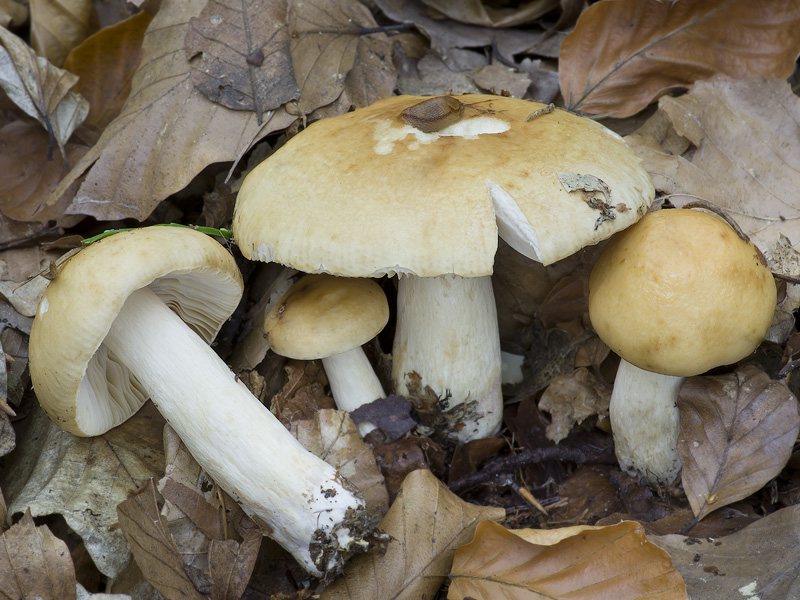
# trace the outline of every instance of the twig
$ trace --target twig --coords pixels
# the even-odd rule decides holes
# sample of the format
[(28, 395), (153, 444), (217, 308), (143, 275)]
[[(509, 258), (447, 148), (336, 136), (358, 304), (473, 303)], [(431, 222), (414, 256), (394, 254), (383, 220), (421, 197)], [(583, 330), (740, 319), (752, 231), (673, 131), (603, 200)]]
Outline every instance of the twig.
[(493, 461), (486, 467), (475, 473), (468, 475), (450, 483), (448, 487), (454, 494), (475, 486), (490, 481), (497, 475), (504, 472), (512, 471), (524, 466), (550, 460), (556, 460), (569, 462), (584, 463), (616, 464), (617, 460), (612, 450), (608, 449), (587, 448), (585, 449), (561, 446), (554, 446), (550, 447), (527, 449), (517, 454)]

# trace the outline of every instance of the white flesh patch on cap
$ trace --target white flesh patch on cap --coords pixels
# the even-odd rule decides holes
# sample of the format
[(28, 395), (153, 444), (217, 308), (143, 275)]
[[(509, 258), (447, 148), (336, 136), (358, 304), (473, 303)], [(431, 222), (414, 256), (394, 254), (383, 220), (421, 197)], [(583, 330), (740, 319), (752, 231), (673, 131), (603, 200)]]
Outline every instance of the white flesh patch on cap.
[(502, 133), (510, 129), (509, 123), (495, 117), (482, 115), (475, 117), (461, 120), (439, 131), (425, 133), (410, 125), (405, 125), (398, 127), (392, 120), (383, 120), (376, 123), (374, 138), (376, 142), (374, 149), (375, 153), (381, 155), (387, 155), (392, 153), (395, 143), (404, 139), (409, 136), (414, 136), (415, 140), (408, 143), (408, 149), (413, 150), (418, 149), (420, 144), (428, 144), (441, 137), (462, 137), (466, 139), (475, 139), (480, 135)]
[(274, 261), (274, 252), (272, 246), (266, 243), (262, 243), (253, 249), (250, 259), (254, 261), (259, 261), (267, 263)]
[(512, 197), (499, 185), (487, 179), (486, 186), (493, 201), (499, 236), (520, 254), (542, 263), (537, 234)]
[(49, 302), (46, 296), (44, 296), (41, 301), (38, 310), (38, 316), (41, 316), (40, 317), (48, 312), (49, 308)]

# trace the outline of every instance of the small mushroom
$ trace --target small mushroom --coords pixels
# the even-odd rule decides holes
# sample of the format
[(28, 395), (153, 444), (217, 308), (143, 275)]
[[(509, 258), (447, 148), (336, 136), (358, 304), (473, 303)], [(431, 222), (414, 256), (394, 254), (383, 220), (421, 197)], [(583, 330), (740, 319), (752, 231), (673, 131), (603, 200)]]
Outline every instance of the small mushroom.
[[(292, 286), (268, 313), (264, 327), (271, 349), (279, 355), (301, 360), (321, 359), (338, 408), (349, 412), (386, 395), (361, 346), (382, 331), (389, 318), (389, 308), (385, 295), (378, 284), (368, 279), (354, 279), (317, 274), (305, 276)], [(365, 435), (376, 428), (370, 423), (364, 422), (359, 425), (360, 434)]]
[(119, 233), (90, 245), (67, 261), (44, 294), (33, 323), (30, 341), (30, 370), (36, 395), (48, 416), (62, 428), (78, 436), (98, 436), (127, 419), (150, 397), (204, 470), (312, 574), (329, 577), (340, 571), (347, 556), (366, 549), (369, 530), (363, 498), (335, 469), (306, 450), (246, 388), (208, 345), (239, 303), (243, 284), (232, 255), (212, 239), (191, 229), (152, 227)]
[(776, 303), (776, 285), (756, 246), (741, 239), (725, 221), (706, 213), (685, 209), (669, 209), (650, 213), (633, 226), (613, 237), (593, 267), (589, 284), (589, 311), (592, 324), (602, 340), (621, 357), (610, 404), (610, 418), (617, 456), (624, 471), (646, 477), (653, 484), (669, 485), (677, 476), (681, 466), (676, 447), (679, 430), (679, 418), (676, 401), (683, 379), (744, 358), (760, 344), (772, 321)]

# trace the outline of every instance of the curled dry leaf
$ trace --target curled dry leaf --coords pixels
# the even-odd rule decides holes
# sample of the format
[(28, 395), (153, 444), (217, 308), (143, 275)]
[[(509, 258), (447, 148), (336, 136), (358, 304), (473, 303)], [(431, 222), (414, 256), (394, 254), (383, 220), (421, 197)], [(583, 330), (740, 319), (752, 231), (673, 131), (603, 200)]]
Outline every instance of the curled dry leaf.
[(758, 490), (779, 473), (789, 459), (800, 428), (797, 399), (782, 383), (775, 381), (754, 366), (747, 365), (729, 375), (690, 378), (681, 387), (678, 402), (680, 413), (681, 432), (678, 442), (678, 452), (683, 464), (682, 484), (694, 514), (700, 518), (715, 510), (745, 497)]
[(474, 541), (458, 549), (453, 564), (448, 599), (459, 600), (469, 597), (479, 600), (503, 597), (512, 600), (533, 600), (537, 598), (581, 600), (619, 600), (649, 598), (664, 600), (688, 600), (684, 582), (672, 565), (669, 555), (648, 541), (641, 525), (628, 521), (613, 526), (596, 528), (570, 527), (567, 532), (547, 531), (542, 538), (526, 533), (525, 539), (495, 523), (485, 522), (478, 525)]
[[(50, 205), (46, 204), (50, 193), (68, 172), (63, 160), (48, 160), (49, 137), (46, 131), (33, 122), (13, 121), (0, 129), (0, 209), (6, 216), (19, 221), (35, 221), (45, 224), (52, 220), (61, 221), (63, 214), (69, 203), (69, 197)], [(65, 144), (65, 152), (68, 164), (75, 164), (89, 148), (84, 145), (70, 141)]]
[(399, 494), (378, 528), (390, 536), (385, 553), (376, 548), (355, 558), (346, 566), (344, 574), (332, 583), (321, 596), (322, 600), (372, 600), (377, 599), (408, 600), (433, 597), (447, 578), (457, 547), (471, 540), (479, 522), (487, 520), (501, 520), (505, 514), (502, 508), (482, 507), (466, 503), (449, 491), (429, 470), (418, 470), (408, 475)]
[(679, 207), (699, 196), (726, 210), (761, 249), (766, 250), (782, 233), (796, 245), (800, 244), (800, 205), (797, 201), (797, 191), (800, 186), (800, 101), (785, 80), (756, 78), (748, 81), (698, 82), (690, 92), (678, 98), (663, 97), (659, 103), (659, 112), (665, 114), (677, 133), (689, 139), (697, 147), (689, 158), (668, 154), (652, 136), (631, 135), (625, 139), (640, 158), (658, 190), (671, 194), (671, 201)]
[(531, 22), (559, 7), (559, 0), (534, 0), (516, 4), (509, 8), (504, 6), (495, 7), (490, 3), (486, 3), (481, 0), (470, 0), (459, 2), (453, 2), (446, 0), (423, 0), (424, 4), (449, 17), (455, 21), (488, 27), (511, 27)]
[(800, 503), (777, 511), (749, 525), (736, 533), (718, 538), (697, 538), (678, 535), (652, 536), (651, 541), (669, 553), (673, 563), (684, 579), (691, 597), (704, 600), (786, 600), (792, 598), (800, 598), (800, 554), (797, 550), (800, 546)]
[(213, 102), (234, 110), (255, 111), (258, 121), (262, 122), (262, 115), (298, 97), (300, 93), (293, 74), (289, 45), (290, 36), (286, 24), (287, 0), (275, 0), (265, 3), (254, 0), (225, 0), (207, 4), (198, 16), (190, 20), (185, 39), (186, 57), (191, 66), (191, 77), (195, 87)]
[(64, 147), (74, 130), (85, 120), (89, 109), (87, 101), (81, 96), (71, 89), (77, 82), (76, 76), (49, 63), (46, 59), (39, 57), (18, 37), (4, 28), (0, 29), (0, 86), (14, 103), (25, 113), (39, 121), (47, 131), (52, 133), (57, 144), (64, 155)]
[(569, 108), (595, 114), (611, 114), (615, 117), (625, 117), (635, 114), (670, 89), (691, 87), (694, 82), (719, 76), (742, 79), (758, 76), (786, 78), (792, 73), (800, 47), (800, 4), (792, 0), (767, 0), (756, 3), (746, 0), (706, 0), (702, 2), (649, 0), (618, 0), (611, 2), (598, 2), (583, 12), (574, 29), (563, 41), (559, 60), (561, 91)]
[(299, 99), (292, 109), (298, 114), (307, 115), (317, 108), (334, 103), (346, 89), (349, 98), (358, 106), (365, 106), (380, 98), (392, 95), (395, 81), (394, 67), (391, 62), (391, 46), (386, 35), (378, 32), (364, 32), (378, 26), (370, 11), (357, 0), (289, 0), (289, 13), (288, 22), (292, 37), (290, 48), (295, 77), (301, 91)]
[(168, 600), (188, 599), (193, 600), (203, 600), (206, 596), (197, 591), (184, 566), (181, 553), (170, 535), (165, 518), (160, 514), (157, 502), (157, 493), (152, 478), (117, 507), (120, 527), (129, 543), (134, 557), (142, 573), (151, 585)]
[(186, 186), (199, 172), (211, 163), (234, 160), (255, 142), (273, 131), (287, 127), (294, 119), (281, 110), (275, 112), (267, 123), (259, 127), (254, 114), (227, 109), (211, 102), (193, 86), (183, 46), (188, 21), (199, 13), (205, 4), (204, 0), (164, 3), (145, 33), (142, 60), (133, 77), (131, 92), (121, 112), (106, 128), (98, 141), (51, 194), (49, 202), (55, 202), (73, 182), (84, 176), (82, 184), (68, 209), (69, 213), (90, 215), (102, 221), (128, 218), (145, 219), (161, 200)]
[(92, 0), (34, 0), (30, 2), (31, 30), (31, 44), (38, 55), (46, 58), (54, 65), (61, 66), (71, 49), (83, 41), (89, 28), (92, 11)]
[(547, 438), (556, 443), (562, 440), (568, 436), (573, 426), (581, 423), (590, 416), (597, 415), (603, 418), (608, 418), (608, 409), (611, 393), (611, 389), (605, 389), (588, 369), (581, 367), (572, 374), (561, 375), (552, 381), (543, 394), (539, 402), (539, 408), (551, 414), (551, 422), (547, 427), (546, 432)]
[(53, 535), (46, 526), (35, 527), (30, 511), (26, 511), (22, 519), (0, 537), (0, 597), (12, 599), (63, 600), (76, 600), (76, 578), (74, 566), (66, 543)]
[(152, 18), (148, 13), (141, 12), (112, 26), (105, 27), (84, 41), (70, 52), (63, 67), (78, 76), (79, 80), (74, 90), (88, 100), (90, 107), (89, 114), (79, 134), (86, 142), (94, 143), (106, 127), (120, 112), (131, 90), (131, 81), (142, 55), (141, 47), (145, 31)]

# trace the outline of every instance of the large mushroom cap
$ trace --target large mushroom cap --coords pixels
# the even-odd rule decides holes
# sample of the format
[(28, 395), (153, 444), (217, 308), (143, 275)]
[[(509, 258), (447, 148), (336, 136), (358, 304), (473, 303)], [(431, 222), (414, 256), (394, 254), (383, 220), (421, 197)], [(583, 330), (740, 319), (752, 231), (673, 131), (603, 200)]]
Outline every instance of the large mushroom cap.
[[(464, 106), (459, 120), (443, 129), (426, 133), (406, 123), (400, 115), (427, 98), (404, 96), (383, 99), (366, 108), (316, 122), (290, 140), (248, 175), (239, 192), (233, 226), (237, 242), (246, 258), (283, 263), (307, 272), (323, 272), (352, 277), (367, 277), (396, 272), (428, 277), (449, 274), (471, 277), (491, 274), (497, 243), (499, 218), (501, 235), (519, 251), (547, 265), (638, 221), (655, 195), (651, 181), (622, 138), (595, 122), (558, 109), (527, 121), (529, 115), (544, 105), (516, 99), (485, 95), (466, 95), (453, 98)], [(610, 193), (566, 190), (558, 174), (592, 176), (606, 185)], [(586, 202), (597, 196), (612, 207), (613, 219), (599, 220), (599, 210)]]
[(385, 294), (377, 283), (368, 279), (350, 279), (321, 274), (303, 276), (268, 313), (264, 326), (268, 339), (273, 350), (280, 355), (299, 360), (312, 360), (346, 352), (362, 345), (377, 335), (387, 323), (389, 316), (389, 309)]
[(593, 326), (602, 340), (616, 353), (631, 364), (648, 371), (680, 377), (697, 375), (717, 366), (733, 363), (748, 355), (759, 345), (771, 324), (776, 302), (776, 287), (769, 269), (761, 262), (758, 251), (752, 243), (743, 241), (729, 225), (719, 218), (695, 210), (671, 209), (650, 213), (632, 227), (612, 238), (594, 266), (590, 278), (589, 310)]
[(103, 345), (103, 340), (126, 299), (133, 291), (147, 286), (209, 344), (237, 306), (243, 289), (241, 276), (231, 254), (217, 242), (203, 234), (187, 228), (154, 226), (129, 232), (122, 232), (98, 241), (71, 257), (48, 287), (40, 303), (30, 336), (30, 371), (36, 395), (47, 415), (62, 428), (76, 435), (89, 436), (101, 434), (124, 421), (142, 405), (147, 395), (125, 365), (121, 364)]

